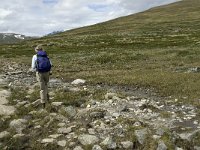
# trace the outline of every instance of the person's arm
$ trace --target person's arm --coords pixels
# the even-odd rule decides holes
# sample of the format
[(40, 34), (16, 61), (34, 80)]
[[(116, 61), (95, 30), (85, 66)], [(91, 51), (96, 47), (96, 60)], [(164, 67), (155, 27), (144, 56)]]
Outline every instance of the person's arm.
[(31, 67), (32, 71), (35, 71), (36, 70), (36, 66), (37, 56), (35, 54), (32, 58), (32, 63)]

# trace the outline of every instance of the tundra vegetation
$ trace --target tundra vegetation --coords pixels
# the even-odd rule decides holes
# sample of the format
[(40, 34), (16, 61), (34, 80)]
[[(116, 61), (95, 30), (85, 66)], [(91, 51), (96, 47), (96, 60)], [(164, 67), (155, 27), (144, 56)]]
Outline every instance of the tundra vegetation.
[[(44, 48), (47, 52), (53, 63), (52, 78), (62, 79), (63, 82), (70, 82), (78, 78), (85, 79), (90, 87), (96, 87), (96, 85), (106, 87), (122, 87), (139, 89), (143, 89), (154, 93), (160, 99), (174, 100), (186, 105), (191, 105), (197, 108), (197, 116), (200, 116), (199, 112), (200, 104), (200, 76), (199, 72), (200, 62), (200, 2), (197, 0), (184, 0), (169, 5), (158, 7), (136, 14), (119, 18), (106, 22), (94, 25), (71, 30), (53, 35), (47, 36), (37, 39), (25, 41), (15, 44), (0, 45), (0, 73), (5, 73), (5, 68), (17, 63), (19, 67), (22, 66), (26, 71), (30, 67), (31, 59), (34, 52), (34, 47), (38, 44), (43, 44)], [(71, 106), (79, 107), (83, 104), (89, 104), (88, 99), (92, 93), (93, 99), (98, 99), (100, 102), (104, 100), (104, 96), (107, 92), (106, 89), (94, 89), (91, 91), (81, 91), (73, 93), (62, 88), (55, 90), (54, 101), (62, 101), (65, 106)], [(157, 149), (157, 141), (151, 137), (147, 137), (147, 139), (142, 145), (138, 141), (134, 131), (148, 127), (146, 123), (138, 127), (130, 126), (138, 121), (122, 118), (118, 118), (118, 123), (127, 124), (125, 139), (133, 142), (134, 148), (139, 149)], [(170, 130), (166, 130), (161, 139), (170, 150), (175, 148)], [(53, 123), (39, 133), (31, 133), (27, 130), (30, 134), (36, 137), (45, 138), (47, 132), (54, 132), (51, 130), (59, 122), (56, 119)], [(25, 87), (24, 91), (18, 92), (19, 90), (14, 89), (10, 98), (11, 103), (16, 99), (26, 99), (27, 91)], [(17, 114), (11, 118), (19, 118), (34, 109), (30, 106), (27, 110), (21, 107)], [(31, 103), (39, 98), (36, 90), (28, 98)], [(186, 149), (190, 149), (189, 144), (185, 143), (180, 140), (175, 141), (179, 147), (183, 146)], [(31, 139), (28, 144), (36, 145), (35, 149), (38, 149), (42, 146), (36, 144), (36, 139)], [(51, 119), (47, 118), (47, 120), (39, 120), (38, 125), (44, 126)], [(160, 112), (162, 117), (167, 118), (172, 114), (167, 111)], [(42, 113), (33, 116), (33, 120), (39, 117), (43, 117), (47, 114)], [(127, 96), (121, 90), (118, 96), (122, 99)], [(20, 144), (13, 140), (9, 140), (8, 144), (15, 145)], [(198, 135), (192, 144), (199, 146), (197, 142), (199, 138)], [(92, 145), (85, 145), (84, 149), (91, 149)], [(3, 125), (2, 131), (7, 128), (8, 123)], [(34, 123), (30, 121), (28, 123), (31, 127)], [(59, 148), (52, 144), (52, 149)], [(120, 137), (116, 137), (115, 141), (119, 141)], [(47, 111), (53, 111), (50, 107)], [(84, 131), (77, 130), (81, 133)], [(148, 107), (150, 106), (142, 105)]]

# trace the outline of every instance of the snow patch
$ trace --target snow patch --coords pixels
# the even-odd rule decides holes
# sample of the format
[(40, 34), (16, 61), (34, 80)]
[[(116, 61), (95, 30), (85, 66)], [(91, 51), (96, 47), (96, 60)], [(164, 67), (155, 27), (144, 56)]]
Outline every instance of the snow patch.
[(14, 37), (19, 39), (23, 39), (25, 38), (21, 35), (14, 35)]

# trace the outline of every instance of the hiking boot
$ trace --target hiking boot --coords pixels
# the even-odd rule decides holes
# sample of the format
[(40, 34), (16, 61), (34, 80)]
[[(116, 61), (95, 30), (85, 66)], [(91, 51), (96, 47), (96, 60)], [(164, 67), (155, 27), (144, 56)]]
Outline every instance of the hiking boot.
[(46, 105), (45, 103), (42, 103), (43, 108), (45, 109)]

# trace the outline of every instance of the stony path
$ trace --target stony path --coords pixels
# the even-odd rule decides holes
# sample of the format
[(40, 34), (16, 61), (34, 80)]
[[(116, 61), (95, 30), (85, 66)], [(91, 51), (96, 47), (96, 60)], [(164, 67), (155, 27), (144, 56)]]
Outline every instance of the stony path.
[[(71, 83), (65, 83), (58, 79), (51, 79), (49, 86), (52, 99), (58, 89), (64, 92), (78, 93), (85, 92), (91, 93), (86, 98), (86, 102), (77, 107), (70, 105), (65, 106), (65, 100), (57, 101), (52, 100), (50, 110), (46, 110), (33, 107), (37, 101), (33, 102), (29, 102), (30, 94), (34, 92), (34, 86), (36, 82), (34, 76), (30, 75), (23, 71), (16, 71), (8, 72), (0, 76), (0, 83), (1, 87), (0, 94), (0, 116), (8, 115), (11, 119), (7, 119), (3, 117), (4, 122), (8, 123), (8, 127), (2, 126), (6, 129), (0, 131), (0, 148), (12, 148), (8, 145), (14, 146), (21, 143), (21, 149), (60, 149), (66, 150), (71, 149), (75, 150), (90, 149), (94, 150), (109, 149), (141, 149), (153, 146), (149, 149), (165, 150), (166, 149), (177, 149), (181, 150), (190, 149), (200, 150), (200, 121), (198, 109), (194, 106), (184, 104), (175, 99), (163, 99), (158, 97), (150, 91), (150, 95), (145, 91), (137, 89), (128, 89), (105, 86), (91, 86), (79, 79)], [(14, 88), (19, 87), (23, 88), (27, 87), (28, 93), (25, 98), (15, 100), (16, 106), (7, 106), (8, 102), (6, 98), (10, 96), (9, 88)], [(98, 89), (104, 89), (106, 92), (103, 100), (94, 99), (93, 92)], [(12, 115), (16, 112), (20, 114), (19, 118), (12, 118)], [(7, 145), (3, 139), (10, 139)], [(26, 113), (21, 112), (19, 113), (23, 108)], [(118, 93), (124, 93), (123, 97)]]

